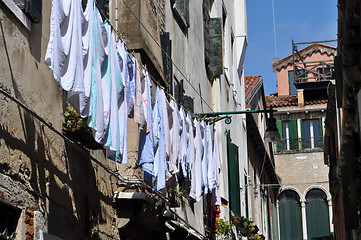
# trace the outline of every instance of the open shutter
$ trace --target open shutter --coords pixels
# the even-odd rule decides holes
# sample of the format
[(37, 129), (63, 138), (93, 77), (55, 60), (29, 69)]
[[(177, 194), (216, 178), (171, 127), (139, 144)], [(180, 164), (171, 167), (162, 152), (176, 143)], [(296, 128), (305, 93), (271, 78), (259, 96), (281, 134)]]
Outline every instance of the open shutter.
[(221, 75), (222, 73), (223, 75), (223, 40), (222, 19), (220, 18), (211, 18), (209, 21), (209, 28), (210, 44), (209, 55), (210, 53), (209, 59), (209, 63), (208, 67), (212, 77), (216, 77)]
[(229, 179), (229, 193), (230, 207), (234, 214), (236, 214), (240, 215), (240, 187), (239, 183), (240, 179), (239, 174), (239, 165), (238, 152), (238, 148), (235, 144), (231, 143), (230, 134), (229, 130), (227, 133), (228, 159)]
[(322, 138), (323, 134), (323, 119), (322, 116), (319, 120), (320, 130), (320, 135)]
[(25, 13), (29, 18), (32, 22), (36, 23), (40, 23), (41, 19), (42, 5), (42, 0), (25, 0), (25, 2), (23, 1), (16, 1), (19, 2), (24, 2), (23, 6), (18, 4), (18, 5)]
[(162, 52), (163, 66), (164, 74), (168, 82), (168, 92), (173, 95), (173, 67), (171, 59), (171, 53), (172, 51), (171, 46), (172, 48), (169, 32), (163, 32), (165, 33), (161, 34), (161, 46), (163, 50)]
[(291, 134), (290, 144), (291, 150), (298, 150), (298, 141), (297, 124), (297, 120), (293, 119), (294, 120), (290, 120)]
[(184, 8), (184, 17), (186, 21), (188, 28), (190, 24), (189, 19), (189, 0), (184, 0), (184, 5), (185, 3)]
[(288, 71), (289, 87), (289, 95), (297, 95), (297, 90), (294, 84), (294, 71)]
[(284, 145), (283, 133), (282, 122), (281, 120), (277, 120), (276, 123), (277, 127), (281, 137), (281, 141), (278, 141), (277, 144), (277, 150), (278, 152), (282, 152), (284, 149), (283, 143)]
[(173, 6), (179, 16), (182, 20), (180, 21), (183, 21), (182, 25), (186, 25), (182, 27), (188, 28), (189, 26), (189, 0), (173, 0), (170, 2), (175, 3)]

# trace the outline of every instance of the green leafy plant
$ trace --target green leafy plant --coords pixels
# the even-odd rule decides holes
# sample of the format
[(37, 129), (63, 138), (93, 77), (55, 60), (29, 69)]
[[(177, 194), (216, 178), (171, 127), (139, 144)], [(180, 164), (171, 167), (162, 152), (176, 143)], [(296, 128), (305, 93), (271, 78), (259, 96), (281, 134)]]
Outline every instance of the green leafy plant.
[(255, 239), (260, 239), (256, 237), (261, 236), (257, 234), (257, 233), (259, 229), (258, 228), (251, 219), (241, 216), (242, 217), (238, 217), (240, 224), (237, 224), (236, 227), (239, 232), (245, 237), (249, 237)]
[(74, 131), (81, 128), (85, 128), (87, 127), (86, 122), (86, 120), (81, 117), (77, 111), (73, 108), (69, 102), (67, 102), (67, 107), (65, 112), (64, 113), (65, 120), (64, 127), (68, 129), (72, 129)]
[(230, 222), (223, 218), (216, 218), (216, 230), (217, 236), (221, 236), (223, 240), (224, 239), (230, 239), (231, 237), (232, 232), (231, 227), (232, 224)]
[(185, 190), (180, 187), (177, 187), (173, 189), (172, 188), (168, 188), (168, 192), (170, 195), (174, 194), (175, 196), (180, 197), (184, 195), (185, 191)]

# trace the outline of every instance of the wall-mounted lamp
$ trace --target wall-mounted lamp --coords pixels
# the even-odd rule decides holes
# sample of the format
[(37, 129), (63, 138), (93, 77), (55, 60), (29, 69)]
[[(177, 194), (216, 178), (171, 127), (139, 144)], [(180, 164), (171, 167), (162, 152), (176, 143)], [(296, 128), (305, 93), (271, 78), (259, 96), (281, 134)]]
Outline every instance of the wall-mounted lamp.
[(265, 136), (265, 142), (276, 142), (281, 140), (281, 138), (278, 129), (276, 125), (276, 120), (273, 116), (273, 112), (270, 112), (270, 116), (266, 121), (266, 127), (267, 125)]
[[(266, 124), (265, 142), (274, 142), (279, 141), (281, 140), (280, 135), (278, 131), (278, 129), (276, 125), (276, 120), (273, 116), (273, 112), (278, 111), (271, 108), (270, 109), (258, 110), (235, 111), (225, 112), (202, 113), (195, 114), (199, 116), (214, 117), (213, 123), (223, 119), (226, 119), (226, 123), (229, 124), (231, 123), (231, 116), (227, 116), (230, 115), (242, 114), (253, 113), (270, 113), (270, 117), (267, 119)], [(221, 115), (227, 115), (222, 117), (221, 116)]]

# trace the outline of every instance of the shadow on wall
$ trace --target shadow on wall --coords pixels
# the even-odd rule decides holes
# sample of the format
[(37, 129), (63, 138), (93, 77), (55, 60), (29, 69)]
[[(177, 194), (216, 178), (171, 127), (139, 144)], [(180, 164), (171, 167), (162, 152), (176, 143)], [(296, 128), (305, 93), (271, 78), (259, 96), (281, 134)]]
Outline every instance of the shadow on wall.
[[(109, 178), (105, 181), (96, 181), (100, 171), (95, 172), (90, 160), (90, 155), (85, 152), (81, 151), (75, 146), (71, 144), (65, 144), (65, 150), (63, 150), (64, 145), (61, 144), (57, 146), (53, 138), (55, 134), (45, 129), (39, 124), (27, 113), (23, 113), (24, 139), (18, 138), (13, 131), (9, 131), (7, 126), (3, 123), (0, 127), (0, 138), (5, 144), (0, 148), (3, 153), (8, 152), (9, 154), (0, 154), (3, 156), (9, 156), (9, 158), (3, 160), (8, 162), (0, 168), (0, 173), (10, 176), (14, 181), (18, 181), (29, 187), (28, 190), (35, 198), (39, 200), (40, 204), (34, 203), (35, 209), (41, 211), (47, 217), (48, 227), (48, 232), (65, 239), (96, 239), (98, 224), (106, 223), (113, 219), (112, 215), (107, 216), (101, 208), (105, 206), (113, 207), (113, 201)], [(102, 189), (106, 189), (104, 193), (99, 190), (101, 184)], [(103, 176), (109, 176), (107, 173)]]

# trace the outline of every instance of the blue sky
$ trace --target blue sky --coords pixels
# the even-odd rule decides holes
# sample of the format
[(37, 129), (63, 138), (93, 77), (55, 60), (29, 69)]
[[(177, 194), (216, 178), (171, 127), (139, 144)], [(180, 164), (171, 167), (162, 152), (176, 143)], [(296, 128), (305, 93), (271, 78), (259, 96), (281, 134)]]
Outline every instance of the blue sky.
[[(292, 54), (292, 38), (296, 42), (306, 42), (337, 39), (337, 0), (304, 0), (300, 1), (290, 0), (274, 0), (276, 29), (277, 56), (281, 59)], [(248, 46), (246, 51), (245, 64), (244, 68), (245, 72), (245, 76), (252, 75), (262, 75), (264, 83), (265, 91), (266, 95), (277, 92), (276, 74), (272, 70), (271, 60), (275, 57), (275, 51), (273, 25), (272, 4), (272, 0), (246, 0), (247, 15)], [(308, 45), (299, 45), (298, 49), (302, 49)], [(336, 46), (335, 42), (325, 44)]]

